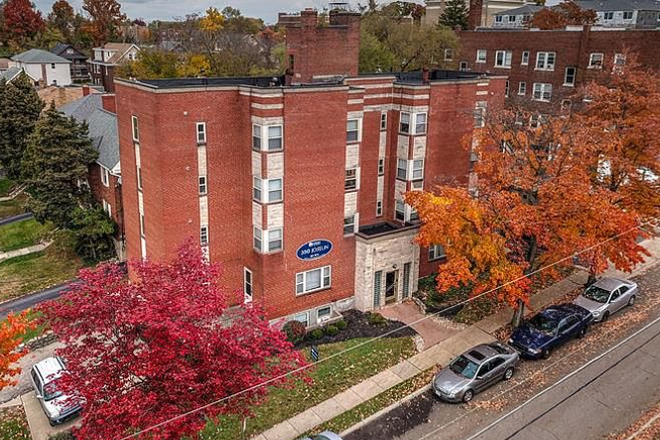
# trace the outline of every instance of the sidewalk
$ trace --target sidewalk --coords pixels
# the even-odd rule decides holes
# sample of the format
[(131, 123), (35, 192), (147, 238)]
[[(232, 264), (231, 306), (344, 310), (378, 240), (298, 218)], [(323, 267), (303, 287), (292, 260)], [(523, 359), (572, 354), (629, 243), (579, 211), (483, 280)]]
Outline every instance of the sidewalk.
[(53, 243), (51, 241), (46, 241), (48, 242), (43, 242), (36, 245), (31, 246), (11, 251), (2, 253), (0, 253), (0, 262), (16, 257), (30, 254), (40, 252), (44, 250)]

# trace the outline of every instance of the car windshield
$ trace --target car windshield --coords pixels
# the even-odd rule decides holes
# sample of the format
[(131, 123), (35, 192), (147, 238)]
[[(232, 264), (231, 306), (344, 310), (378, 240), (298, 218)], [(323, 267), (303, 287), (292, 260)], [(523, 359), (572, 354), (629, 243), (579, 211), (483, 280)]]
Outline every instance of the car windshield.
[(547, 334), (553, 334), (555, 329), (557, 326), (557, 321), (541, 314), (538, 314), (531, 318), (528, 322), (530, 326), (537, 330)]
[(54, 399), (61, 396), (64, 393), (58, 389), (57, 385), (57, 381), (53, 381), (51, 382), (50, 382), (44, 386), (44, 400), (47, 401)]
[(583, 295), (586, 298), (598, 302), (602, 303), (606, 303), (609, 297), (611, 292), (607, 290), (601, 288), (593, 285), (586, 289)]
[(460, 356), (450, 364), (449, 368), (454, 373), (470, 379), (474, 378), (475, 375), (478, 368), (478, 365), (463, 356)]

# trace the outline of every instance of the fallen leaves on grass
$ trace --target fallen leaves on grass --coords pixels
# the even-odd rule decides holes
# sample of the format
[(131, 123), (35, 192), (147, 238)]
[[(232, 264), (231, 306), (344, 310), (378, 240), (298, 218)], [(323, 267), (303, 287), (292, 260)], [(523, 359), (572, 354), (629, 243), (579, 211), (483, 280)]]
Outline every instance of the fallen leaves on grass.
[(8, 408), (0, 409), (0, 440), (31, 440), (29, 429), (22, 405)]

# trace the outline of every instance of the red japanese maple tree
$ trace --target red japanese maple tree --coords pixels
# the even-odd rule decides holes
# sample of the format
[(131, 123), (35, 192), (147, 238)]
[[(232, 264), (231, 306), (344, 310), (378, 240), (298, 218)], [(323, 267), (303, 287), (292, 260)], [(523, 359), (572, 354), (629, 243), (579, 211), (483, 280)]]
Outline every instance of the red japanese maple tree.
[[(172, 263), (131, 262), (131, 279), (115, 264), (103, 264), (94, 269), (81, 271), (78, 282), (60, 301), (47, 303), (42, 309), (57, 336), (67, 346), (58, 352), (67, 362), (68, 373), (61, 382), (64, 388), (77, 390), (86, 400), (77, 437), (89, 440), (114, 440), (150, 427), (303, 366), (305, 361), (292, 347), (281, 331), (271, 326), (257, 307), (243, 304), (238, 295), (228, 293), (219, 285), (220, 267), (204, 260), (200, 250), (188, 244), (181, 248), (177, 258)], [(224, 414), (245, 414), (266, 395), (267, 387), (260, 387), (200, 411), (175, 419), (145, 434), (140, 438), (177, 440), (200, 430), (208, 417)]]

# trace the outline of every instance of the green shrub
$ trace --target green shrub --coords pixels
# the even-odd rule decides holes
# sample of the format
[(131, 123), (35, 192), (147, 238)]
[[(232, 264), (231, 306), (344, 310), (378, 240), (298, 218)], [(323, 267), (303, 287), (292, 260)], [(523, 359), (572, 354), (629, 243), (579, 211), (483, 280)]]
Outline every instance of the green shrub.
[(384, 325), (387, 321), (383, 316), (377, 313), (370, 313), (368, 319), (369, 325), (375, 326)]
[(339, 330), (337, 326), (331, 324), (331, 325), (326, 326), (324, 330), (326, 335), (331, 336), (336, 336), (339, 332)]
[(335, 326), (340, 330), (345, 330), (347, 327), (347, 325), (346, 321), (342, 320), (335, 322)]
[(324, 335), (324, 333), (322, 329), (318, 328), (313, 330), (310, 332), (310, 337), (313, 339), (321, 339)]
[(286, 334), (287, 340), (293, 344), (297, 344), (299, 342), (304, 338), (306, 331), (305, 325), (301, 322), (294, 320), (288, 322), (283, 326), (282, 331)]

